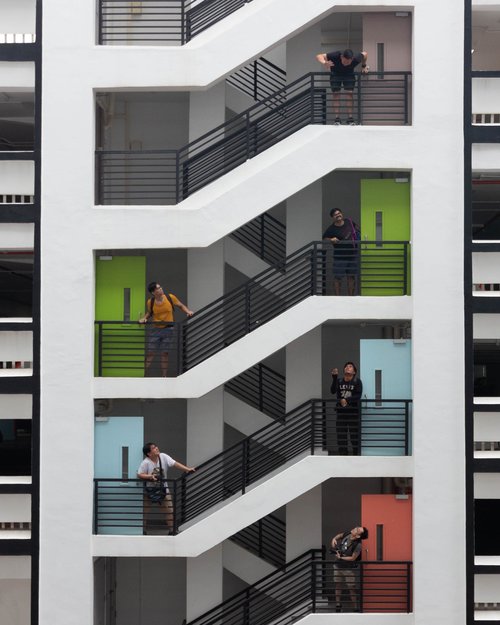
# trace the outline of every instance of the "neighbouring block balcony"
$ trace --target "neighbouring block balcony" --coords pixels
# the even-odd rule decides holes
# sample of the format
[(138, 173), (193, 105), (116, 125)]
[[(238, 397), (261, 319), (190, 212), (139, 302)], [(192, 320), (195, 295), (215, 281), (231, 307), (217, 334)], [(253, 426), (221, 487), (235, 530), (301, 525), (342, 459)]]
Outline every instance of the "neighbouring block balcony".
[(97, 0), (97, 19), (98, 43), (102, 45), (164, 45), (168, 46), (183, 45), (213, 25), (252, 1), (253, 0), (199, 0), (143, 0), (139, 3), (132, 0)]
[[(354, 456), (407, 456), (411, 454), (412, 402), (408, 399), (362, 399), (354, 413), (345, 414), (337, 408), (336, 400), (315, 399), (306, 402), (198, 466), (194, 473), (184, 474), (180, 478), (164, 480), (173, 503), (173, 533), (177, 533), (183, 526), (206, 514), (217, 505), (245, 494), (246, 490), (307, 455), (343, 455), (347, 453), (347, 439), (349, 430)], [(122, 476), (118, 477), (100, 477), (94, 479), (94, 534), (132, 534), (141, 535), (147, 531), (147, 526), (164, 523), (165, 510), (149, 500), (147, 488), (152, 483)]]
[[(335, 262), (331, 244), (317, 241), (310, 243), (241, 285), (196, 312), (194, 316), (183, 321), (170, 324), (168, 349), (170, 373), (179, 376), (309, 297), (331, 295)], [(398, 296), (410, 294), (410, 243), (405, 241), (363, 241), (352, 241), (348, 255), (356, 274), (353, 280), (354, 295), (369, 296)], [(143, 377), (145, 373), (145, 358), (155, 330), (154, 324), (141, 324), (129, 319), (95, 320), (95, 376)], [(149, 375), (155, 374), (155, 369), (149, 369)]]
[(472, 123), (475, 125), (500, 125), (500, 71), (472, 71)]
[[(312, 72), (275, 91), (252, 106), (193, 141), (177, 149), (170, 149), (159, 142), (160, 132), (140, 135), (135, 139), (142, 149), (109, 149), (105, 138), (96, 151), (96, 205), (167, 205), (178, 204), (197, 191), (308, 125), (324, 125), (333, 123), (336, 115), (333, 108), (329, 74), (325, 72)], [(377, 126), (398, 126), (411, 124), (411, 71), (386, 71), (357, 76), (353, 94), (353, 117), (357, 124)], [(341, 113), (344, 119), (348, 116), (345, 99), (341, 99)], [(102, 93), (97, 100), (104, 102)]]

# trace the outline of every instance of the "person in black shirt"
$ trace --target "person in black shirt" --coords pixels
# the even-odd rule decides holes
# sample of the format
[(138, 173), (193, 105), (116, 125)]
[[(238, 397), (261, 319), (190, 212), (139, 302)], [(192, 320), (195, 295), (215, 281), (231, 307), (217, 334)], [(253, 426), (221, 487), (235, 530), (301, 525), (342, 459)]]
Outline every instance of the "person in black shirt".
[(359, 566), (356, 561), (360, 559), (362, 546), (360, 542), (368, 537), (368, 530), (364, 527), (355, 527), (351, 531), (341, 532), (332, 539), (330, 552), (335, 555), (334, 576), (336, 603), (336, 612), (340, 612), (342, 608), (341, 597), (343, 588), (347, 588), (350, 594), (353, 611), (359, 611), (357, 604), (357, 592), (359, 581), (358, 570)]
[(348, 444), (350, 439), (353, 455), (359, 455), (360, 449), (360, 401), (362, 394), (362, 381), (357, 376), (357, 367), (350, 361), (345, 363), (343, 370), (343, 377), (339, 378), (337, 368), (333, 368), (331, 372), (332, 376), (331, 393), (337, 397), (337, 442), (340, 455), (348, 455)]
[(335, 295), (340, 295), (343, 276), (346, 276), (347, 282), (347, 291), (348, 295), (355, 295), (356, 291), (356, 277), (358, 273), (359, 261), (359, 249), (358, 240), (361, 238), (359, 228), (351, 218), (344, 218), (342, 211), (338, 208), (334, 208), (329, 212), (332, 219), (332, 224), (327, 228), (323, 234), (323, 238), (332, 242), (334, 249), (334, 287)]
[(330, 82), (333, 95), (333, 108), (335, 116), (334, 124), (341, 125), (340, 112), (340, 106), (341, 88), (343, 87), (347, 103), (347, 112), (348, 116), (347, 123), (350, 125), (356, 125), (353, 116), (353, 92), (355, 84), (354, 68), (361, 63), (361, 72), (364, 74), (368, 73), (369, 68), (367, 64), (368, 53), (364, 51), (354, 54), (350, 48), (343, 51), (338, 50), (326, 53), (320, 53), (316, 55), (316, 59), (324, 66), (330, 70)]

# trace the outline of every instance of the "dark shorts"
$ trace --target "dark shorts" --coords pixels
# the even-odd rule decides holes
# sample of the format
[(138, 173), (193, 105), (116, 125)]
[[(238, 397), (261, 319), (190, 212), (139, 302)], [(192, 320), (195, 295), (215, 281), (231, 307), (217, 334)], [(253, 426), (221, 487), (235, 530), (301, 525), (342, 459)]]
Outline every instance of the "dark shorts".
[(333, 274), (336, 279), (340, 279), (345, 276), (356, 276), (359, 272), (357, 255), (350, 255), (346, 256), (334, 257), (333, 266)]
[(330, 81), (332, 92), (339, 92), (342, 86), (346, 91), (353, 91), (355, 84), (355, 75), (336, 75), (332, 74), (330, 77)]
[(175, 344), (175, 340), (174, 327), (166, 327), (164, 328), (153, 328), (149, 330), (147, 341), (149, 352), (158, 351), (166, 352), (173, 348)]

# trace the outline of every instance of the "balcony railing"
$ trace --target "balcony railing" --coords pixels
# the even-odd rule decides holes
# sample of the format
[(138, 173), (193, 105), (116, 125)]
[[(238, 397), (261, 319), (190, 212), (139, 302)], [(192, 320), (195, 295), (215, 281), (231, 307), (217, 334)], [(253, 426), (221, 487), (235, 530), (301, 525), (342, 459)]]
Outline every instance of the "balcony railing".
[[(331, 243), (313, 242), (288, 256), (284, 262), (270, 268), (196, 312), (194, 316), (174, 325), (174, 344), (170, 350), (171, 375), (178, 375), (192, 368), (291, 308), (308, 297), (326, 295), (333, 292), (333, 269), (335, 262)], [(353, 244), (352, 256), (358, 271), (356, 278), (356, 293), (365, 296), (407, 295), (409, 291), (409, 243), (388, 241), (378, 242), (361, 241)], [(148, 336), (146, 328), (137, 322), (114, 321), (95, 321), (96, 333), (96, 358), (95, 375), (100, 376), (121, 376), (140, 377), (145, 375), (144, 364)]]
[[(325, 71), (305, 75), (179, 150), (160, 149), (142, 150), (108, 150), (99, 148), (96, 152), (96, 203), (108, 205), (119, 204), (177, 204), (213, 181), (308, 125), (332, 123), (335, 116), (333, 112), (329, 76)], [(374, 73), (367, 76), (359, 76), (354, 87), (354, 115), (360, 124), (377, 125), (404, 125), (410, 123), (409, 108), (410, 72)]]
[(98, 18), (98, 43), (106, 45), (183, 45), (208, 28), (250, 2), (252, 0), (142, 0), (138, 2), (131, 0), (97, 0)]
[(286, 377), (260, 363), (228, 381), (224, 386), (225, 390), (234, 396), (267, 415), (276, 419), (282, 419), (286, 412)]
[[(305, 553), (192, 621), (187, 625), (214, 625), (222, 623), (226, 625), (288, 625), (312, 613), (329, 613), (335, 611), (335, 591), (339, 584), (343, 587), (345, 583), (333, 561), (325, 558), (323, 550), (316, 549)], [(370, 613), (408, 613), (412, 611), (412, 563), (408, 561), (360, 561), (352, 571), (352, 584), (348, 599), (342, 601), (342, 611)]]
[(267, 213), (263, 213), (257, 217), (236, 230), (232, 232), (230, 236), (255, 254), (264, 261), (270, 264), (277, 264), (283, 262), (286, 257), (286, 226), (281, 222)]
[[(246, 492), (247, 487), (291, 461), (307, 453), (312, 455), (321, 450), (333, 455), (342, 453), (345, 443), (346, 427), (349, 427), (353, 453), (383, 456), (406, 455), (410, 454), (411, 400), (362, 400), (353, 426), (352, 415), (347, 416), (337, 411), (336, 400), (317, 400), (308, 401), (290, 412), (279, 421), (274, 422), (198, 466), (194, 473), (185, 474), (174, 480), (167, 480), (174, 507), (173, 529), (176, 534), (182, 525), (198, 517), (217, 504)], [(165, 511), (159, 506), (149, 504), (144, 492), (145, 482), (137, 479), (94, 479), (94, 533), (142, 533), (150, 525), (166, 528)]]
[(229, 538), (244, 548), (261, 558), (278, 567), (284, 566), (286, 559), (286, 523), (271, 514), (250, 525)]

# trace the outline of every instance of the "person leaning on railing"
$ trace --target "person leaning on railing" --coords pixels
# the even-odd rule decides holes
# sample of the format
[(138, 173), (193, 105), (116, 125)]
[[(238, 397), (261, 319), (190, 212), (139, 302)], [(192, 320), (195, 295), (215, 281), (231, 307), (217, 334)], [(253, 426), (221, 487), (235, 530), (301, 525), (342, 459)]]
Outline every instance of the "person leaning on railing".
[(153, 443), (146, 443), (143, 447), (143, 453), (145, 457), (138, 469), (137, 476), (145, 482), (144, 496), (145, 512), (145, 529), (147, 529), (147, 522), (148, 518), (151, 514), (154, 503), (158, 504), (165, 513), (166, 524), (168, 533), (172, 533), (174, 516), (173, 504), (166, 479), (168, 469), (173, 467), (189, 473), (196, 471), (194, 467), (189, 467), (175, 460), (167, 454), (160, 452), (159, 447)]
[(343, 589), (348, 589), (351, 599), (351, 609), (356, 612), (360, 611), (357, 601), (357, 588), (359, 579), (358, 572), (359, 565), (356, 561), (360, 559), (362, 546), (360, 542), (368, 537), (368, 530), (364, 527), (354, 527), (352, 530), (339, 533), (332, 539), (330, 552), (335, 555), (334, 573), (334, 577), (336, 604), (336, 612), (341, 612), (342, 608), (341, 598)]
[(343, 87), (347, 103), (347, 112), (348, 116), (347, 125), (356, 125), (353, 115), (353, 92), (355, 84), (355, 79), (354, 68), (361, 63), (361, 72), (366, 75), (370, 69), (367, 63), (368, 55), (366, 51), (355, 53), (349, 49), (342, 51), (338, 50), (326, 53), (320, 53), (316, 55), (316, 60), (321, 63), (324, 67), (330, 70), (330, 82), (333, 95), (333, 108), (335, 116), (334, 125), (341, 125), (340, 111), (341, 112), (340, 104), (341, 90)]
[(148, 334), (145, 367), (147, 371), (153, 362), (156, 352), (160, 352), (161, 370), (162, 377), (166, 377), (168, 372), (168, 365), (169, 359), (168, 352), (173, 347), (175, 342), (174, 321), (174, 306), (180, 308), (189, 318), (195, 313), (185, 306), (176, 296), (171, 293), (166, 294), (163, 290), (160, 284), (155, 281), (148, 284), (148, 290), (152, 296), (147, 302), (147, 306), (146, 314), (138, 322), (144, 324), (151, 319), (153, 326)]

